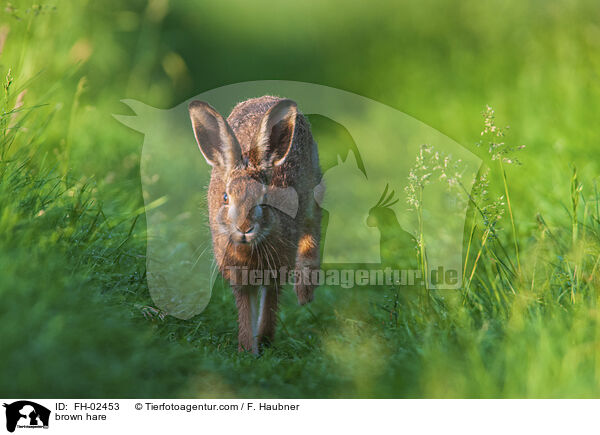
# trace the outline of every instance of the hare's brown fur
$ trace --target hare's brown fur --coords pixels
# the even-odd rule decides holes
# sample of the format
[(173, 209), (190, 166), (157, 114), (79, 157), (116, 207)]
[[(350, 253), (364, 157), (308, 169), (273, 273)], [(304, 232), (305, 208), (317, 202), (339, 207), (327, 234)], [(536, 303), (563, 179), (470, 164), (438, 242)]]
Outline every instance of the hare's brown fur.
[[(275, 333), (277, 305), (282, 272), (313, 270), (320, 268), (319, 248), (321, 211), (314, 198), (313, 189), (321, 180), (317, 148), (308, 122), (291, 101), (271, 96), (263, 96), (237, 104), (225, 122), (207, 103), (193, 102), (190, 106), (190, 115), (200, 147), (208, 161), (213, 167), (208, 195), (209, 218), (216, 261), (220, 271), (232, 286), (238, 310), (239, 348), (257, 353), (260, 342), (272, 342)], [(270, 201), (264, 197), (275, 196), (270, 192), (283, 192), (286, 197), (291, 191), (297, 193), (297, 212), (288, 214), (275, 207), (256, 206)], [(275, 279), (259, 287), (250, 285), (242, 280), (240, 273), (243, 268), (260, 272), (273, 271)], [(304, 304), (313, 300), (314, 285), (301, 280), (294, 285), (299, 303)], [(243, 242), (251, 236), (256, 236), (249, 242)], [(258, 227), (257, 234), (252, 233)]]

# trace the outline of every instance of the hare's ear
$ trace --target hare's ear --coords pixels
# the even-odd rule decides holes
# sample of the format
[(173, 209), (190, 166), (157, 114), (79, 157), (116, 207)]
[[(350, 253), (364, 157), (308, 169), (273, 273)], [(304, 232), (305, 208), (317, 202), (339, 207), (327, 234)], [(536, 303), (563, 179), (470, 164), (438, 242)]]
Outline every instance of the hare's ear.
[(212, 166), (231, 167), (241, 161), (241, 148), (231, 128), (225, 119), (211, 106), (208, 103), (200, 101), (192, 101), (189, 105), (189, 112), (196, 140), (203, 155), (208, 163)]
[(297, 110), (296, 102), (285, 98), (269, 109), (262, 119), (256, 141), (250, 153), (250, 162), (255, 166), (266, 168), (265, 167), (277, 166), (283, 163), (289, 152), (292, 144), (296, 124)]

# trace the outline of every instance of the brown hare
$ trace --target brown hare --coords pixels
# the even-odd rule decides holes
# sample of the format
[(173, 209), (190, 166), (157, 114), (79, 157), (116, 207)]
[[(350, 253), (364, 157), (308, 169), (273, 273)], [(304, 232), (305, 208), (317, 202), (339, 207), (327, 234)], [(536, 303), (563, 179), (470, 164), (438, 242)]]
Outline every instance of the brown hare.
[[(294, 284), (299, 304), (304, 304), (312, 301), (315, 285), (308, 280), (310, 272), (320, 268), (320, 231), (321, 211), (314, 198), (313, 190), (321, 179), (317, 147), (313, 139), (308, 121), (298, 110), (293, 100), (264, 96), (238, 103), (226, 120), (208, 103), (197, 101), (190, 102), (189, 111), (195, 136), (201, 151), (212, 170), (208, 194), (208, 210), (214, 254), (221, 274), (229, 281), (234, 293), (238, 311), (239, 349), (258, 353), (260, 344), (269, 344), (274, 338), (280, 286), (295, 272)], [(259, 284), (252, 278), (261, 277)]]

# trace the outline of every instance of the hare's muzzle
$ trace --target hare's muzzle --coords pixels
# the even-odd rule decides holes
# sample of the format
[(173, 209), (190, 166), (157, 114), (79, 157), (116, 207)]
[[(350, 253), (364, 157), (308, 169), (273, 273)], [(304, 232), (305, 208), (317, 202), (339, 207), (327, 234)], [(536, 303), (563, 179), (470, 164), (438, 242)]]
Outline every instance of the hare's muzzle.
[(234, 232), (232, 236), (234, 243), (239, 243), (243, 244), (245, 243), (249, 243), (255, 240), (258, 234), (259, 224), (257, 223), (243, 223), (245, 224), (236, 227)]

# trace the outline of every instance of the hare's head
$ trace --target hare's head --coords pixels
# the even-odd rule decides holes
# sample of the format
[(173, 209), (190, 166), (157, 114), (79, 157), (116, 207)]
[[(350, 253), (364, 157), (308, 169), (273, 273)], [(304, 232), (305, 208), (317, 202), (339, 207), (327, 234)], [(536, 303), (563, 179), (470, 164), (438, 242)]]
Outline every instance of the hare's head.
[(247, 244), (258, 243), (281, 226), (281, 210), (286, 208), (286, 196), (295, 195), (295, 191), (284, 194), (270, 185), (273, 169), (283, 164), (287, 157), (293, 140), (297, 111), (296, 104), (290, 100), (281, 100), (267, 111), (260, 121), (254, 138), (239, 138), (250, 142), (242, 147), (249, 151), (243, 155), (241, 145), (228, 122), (208, 103), (197, 101), (190, 103), (189, 112), (197, 142), (206, 160), (213, 168), (208, 197), (209, 212), (213, 218), (211, 223), (213, 232), (226, 237), (234, 244)]

